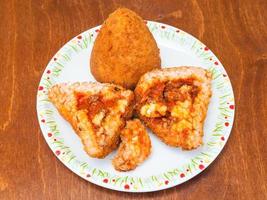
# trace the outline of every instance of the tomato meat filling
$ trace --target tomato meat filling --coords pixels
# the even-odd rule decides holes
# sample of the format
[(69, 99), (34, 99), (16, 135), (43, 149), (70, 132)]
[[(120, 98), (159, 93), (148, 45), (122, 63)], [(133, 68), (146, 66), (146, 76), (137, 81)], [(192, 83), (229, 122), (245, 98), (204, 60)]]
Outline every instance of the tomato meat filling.
[(106, 137), (111, 136), (114, 131), (121, 129), (124, 125), (123, 118), (126, 118), (129, 113), (129, 107), (127, 100), (122, 97), (123, 96), (118, 95), (111, 98), (105, 98), (102, 94), (90, 95), (82, 93), (76, 93), (77, 105), (77, 110), (85, 110), (87, 115), (88, 119), (91, 123), (94, 131), (100, 140), (104, 141)]
[(89, 96), (85, 94), (79, 93), (76, 94), (77, 101), (77, 105), (76, 105), (78, 110), (86, 110), (88, 118), (92, 123), (94, 129), (97, 131), (101, 130), (100, 127), (102, 123), (102, 121), (106, 118), (109, 113), (111, 109), (117, 105), (117, 99), (110, 99), (108, 100), (104, 99), (102, 95), (93, 95)]
[[(192, 128), (192, 118), (190, 114), (194, 110), (193, 107), (194, 101), (197, 96), (199, 92), (199, 87), (194, 84), (194, 79), (185, 79), (174, 81), (159, 82), (149, 89), (142, 99), (141, 101), (140, 112), (141, 115), (154, 123), (160, 124), (167, 128), (171, 128), (183, 133), (186, 136), (189, 129)], [(173, 122), (180, 122), (173, 125), (170, 127)]]

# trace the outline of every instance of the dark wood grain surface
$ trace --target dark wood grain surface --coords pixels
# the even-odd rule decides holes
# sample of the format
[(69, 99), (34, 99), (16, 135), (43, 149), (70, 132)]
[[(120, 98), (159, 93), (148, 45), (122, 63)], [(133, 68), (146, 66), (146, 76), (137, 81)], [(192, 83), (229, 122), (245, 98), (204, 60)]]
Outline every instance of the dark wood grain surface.
[[(249, 199), (263, 200), (267, 198), (267, 89), (267, 0), (261, 0), (186, 0), (150, 0), (146, 1), (136, 0), (123, 1), (87, 0), (0, 0), (0, 9), (0, 102), (0, 200), (31, 199), (35, 200), (62, 199), (90, 199), (94, 200), (117, 199), (168, 199), (204, 200), (212, 199)], [(208, 46), (219, 58), (225, 67), (232, 81), (236, 102), (236, 112), (235, 121), (231, 136), (222, 153), (210, 167), (198, 176), (184, 184), (164, 191), (142, 194), (132, 194), (113, 191), (99, 187), (85, 181), (73, 173), (57, 160), (41, 135), (37, 119), (35, 106), (37, 87), (42, 73), (47, 63), (57, 50), (69, 40), (83, 31), (100, 24), (113, 10), (121, 6), (125, 6), (137, 12), (145, 19), (160, 21), (177, 27), (194, 35)]]

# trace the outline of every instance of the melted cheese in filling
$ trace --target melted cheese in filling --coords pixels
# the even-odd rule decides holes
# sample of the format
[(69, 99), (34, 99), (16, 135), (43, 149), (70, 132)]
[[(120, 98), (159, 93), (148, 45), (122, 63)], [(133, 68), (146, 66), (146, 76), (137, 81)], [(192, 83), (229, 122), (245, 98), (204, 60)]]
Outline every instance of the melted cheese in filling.
[(190, 115), (190, 108), (192, 104), (191, 105), (191, 101), (187, 100), (183, 101), (185, 102), (181, 102), (177, 101), (175, 105), (175, 107), (174, 105), (171, 111), (171, 116), (177, 118), (183, 118), (181, 119), (188, 118)]
[(156, 117), (165, 116), (167, 110), (167, 106), (163, 104), (157, 103), (148, 103), (150, 104), (146, 104), (142, 106), (141, 110), (141, 114), (147, 117)]

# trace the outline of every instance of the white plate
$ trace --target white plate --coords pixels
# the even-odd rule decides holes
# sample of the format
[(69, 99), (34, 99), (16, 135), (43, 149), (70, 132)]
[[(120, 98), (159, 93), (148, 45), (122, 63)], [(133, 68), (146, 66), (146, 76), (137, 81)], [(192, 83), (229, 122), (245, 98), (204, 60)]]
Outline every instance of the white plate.
[(118, 172), (112, 167), (111, 160), (114, 156), (115, 152), (112, 153), (104, 159), (98, 159), (90, 158), (85, 152), (79, 138), (71, 127), (59, 114), (55, 108), (47, 99), (47, 91), (53, 85), (60, 82), (91, 81), (95, 81), (89, 69), (89, 63), (92, 47), (99, 30), (100, 26), (91, 29), (74, 38), (62, 47), (51, 60), (47, 66), (42, 76), (38, 90), (37, 99), (37, 108), (38, 118), (43, 135), (50, 148), (64, 165), (84, 179), (103, 187), (121, 191), (134, 192), (144, 192), (160, 190), (178, 185), (190, 179), (204, 170), (218, 156), (225, 144), (230, 134), (234, 117), (234, 98), (231, 84), (226, 72), (222, 65), (215, 55), (203, 44), (194, 37), (183, 31), (165, 24), (148, 21), (147, 25), (154, 36), (160, 50), (162, 66), (199, 66), (209, 70), (213, 73), (212, 89), (213, 95), (209, 107), (204, 129), (204, 145), (195, 150), (189, 151), (183, 151), (178, 148), (173, 148), (166, 145), (150, 132), (150, 136), (152, 141), (152, 152), (150, 156), (147, 160), (134, 170), (129, 172)]

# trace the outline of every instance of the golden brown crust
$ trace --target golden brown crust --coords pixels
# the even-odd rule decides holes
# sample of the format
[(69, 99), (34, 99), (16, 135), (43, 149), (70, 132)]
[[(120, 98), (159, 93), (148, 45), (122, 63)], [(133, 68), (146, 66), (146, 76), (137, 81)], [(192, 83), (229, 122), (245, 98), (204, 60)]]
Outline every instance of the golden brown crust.
[(145, 123), (162, 141), (171, 146), (181, 147), (184, 149), (193, 149), (198, 147), (202, 143), (203, 129), (203, 124), (205, 119), (208, 106), (211, 95), (211, 74), (206, 70), (195, 67), (174, 67), (151, 71), (142, 76), (135, 89), (136, 105), (136, 111), (138, 115)]
[(125, 8), (120, 8), (110, 15), (104, 23), (97, 37), (92, 51), (90, 63), (91, 72), (98, 81), (118, 84), (128, 88), (134, 88), (140, 77), (145, 73), (153, 69), (160, 68), (160, 63), (159, 50), (155, 41), (152, 35), (143, 21), (137, 14), (130, 10)]
[(127, 125), (126, 126), (122, 131), (120, 136), (122, 141), (119, 147), (118, 152), (114, 159), (113, 159), (112, 163), (116, 170), (121, 171), (127, 171), (135, 169), (138, 165), (142, 163), (149, 155), (151, 151), (151, 142), (148, 134), (144, 126), (140, 121), (139, 119), (135, 119), (133, 120), (127, 121)]
[(65, 83), (54, 85), (49, 91), (49, 99), (56, 107), (62, 116), (71, 124), (83, 143), (85, 151), (92, 157), (103, 158), (117, 147), (119, 142), (119, 135), (121, 130), (125, 125), (126, 120), (131, 117), (132, 113), (134, 97), (132, 91), (126, 90), (122, 87), (111, 84), (91, 83), (84, 82), (82, 83), (65, 84)]

